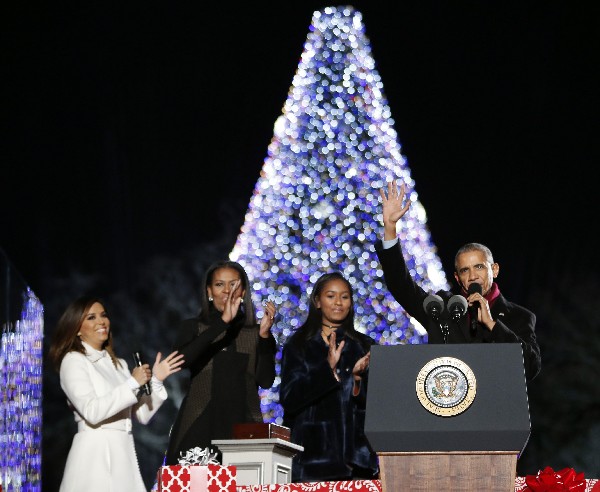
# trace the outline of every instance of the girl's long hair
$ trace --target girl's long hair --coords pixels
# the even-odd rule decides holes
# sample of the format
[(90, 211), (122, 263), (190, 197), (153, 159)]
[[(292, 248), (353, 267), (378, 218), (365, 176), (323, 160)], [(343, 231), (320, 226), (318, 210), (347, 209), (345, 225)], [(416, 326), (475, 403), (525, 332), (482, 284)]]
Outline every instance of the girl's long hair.
[[(94, 303), (99, 303), (106, 307), (105, 303), (99, 298), (91, 296), (83, 296), (70, 303), (61, 316), (56, 327), (50, 347), (48, 356), (54, 369), (58, 372), (63, 359), (68, 352), (75, 351), (83, 354), (87, 354), (78, 333), (88, 312)], [(121, 366), (114, 352), (113, 345), (112, 326), (108, 334), (108, 338), (104, 343), (102, 348), (106, 350), (110, 356), (116, 368)]]
[(303, 324), (300, 326), (291, 339), (295, 343), (302, 348), (308, 340), (315, 336), (322, 328), (322, 309), (317, 307), (317, 299), (330, 281), (337, 280), (343, 281), (347, 286), (351, 295), (351, 305), (350, 310), (347, 316), (342, 322), (338, 331), (343, 332), (344, 336), (357, 341), (362, 345), (362, 341), (357, 331), (354, 326), (354, 293), (350, 283), (340, 271), (333, 271), (321, 275), (315, 284), (309, 298), (309, 309), (307, 317)]

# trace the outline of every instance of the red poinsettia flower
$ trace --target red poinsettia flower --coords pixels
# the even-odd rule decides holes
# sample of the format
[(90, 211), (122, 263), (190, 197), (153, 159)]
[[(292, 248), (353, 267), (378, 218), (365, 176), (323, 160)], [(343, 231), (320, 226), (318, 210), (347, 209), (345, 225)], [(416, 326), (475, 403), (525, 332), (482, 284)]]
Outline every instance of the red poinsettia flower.
[(577, 473), (571, 468), (565, 468), (556, 472), (551, 467), (547, 466), (535, 476), (531, 475), (526, 476), (525, 480), (527, 485), (526, 491), (539, 492), (560, 492), (564, 491), (575, 492), (584, 492), (586, 487), (584, 473)]

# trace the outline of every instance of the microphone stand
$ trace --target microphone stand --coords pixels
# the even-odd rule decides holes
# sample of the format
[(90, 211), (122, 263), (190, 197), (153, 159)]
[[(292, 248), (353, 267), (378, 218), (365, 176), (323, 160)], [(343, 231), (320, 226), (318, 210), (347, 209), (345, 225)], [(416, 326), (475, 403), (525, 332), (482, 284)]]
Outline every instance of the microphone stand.
[(439, 323), (440, 328), (443, 336), (444, 344), (447, 344), (448, 337), (449, 333), (449, 321), (446, 319), (441, 319)]
[(447, 344), (450, 330), (450, 321), (454, 321), (458, 326), (458, 322), (467, 310), (468, 306), (467, 302), (463, 296), (457, 295), (452, 296), (447, 302), (447, 308), (444, 310), (444, 300), (438, 295), (428, 295), (423, 302), (423, 307), (425, 312), (440, 328), (443, 338), (444, 344)]

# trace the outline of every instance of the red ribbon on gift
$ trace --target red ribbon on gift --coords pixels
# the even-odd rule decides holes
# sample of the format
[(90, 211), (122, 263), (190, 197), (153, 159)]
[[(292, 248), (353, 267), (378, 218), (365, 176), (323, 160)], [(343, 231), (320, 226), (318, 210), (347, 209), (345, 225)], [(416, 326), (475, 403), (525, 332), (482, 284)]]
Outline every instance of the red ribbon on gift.
[(575, 492), (585, 492), (586, 485), (584, 473), (577, 473), (571, 468), (565, 468), (556, 472), (549, 466), (538, 472), (537, 476), (527, 475), (525, 479), (528, 488), (524, 490), (535, 492), (560, 492), (564, 491)]

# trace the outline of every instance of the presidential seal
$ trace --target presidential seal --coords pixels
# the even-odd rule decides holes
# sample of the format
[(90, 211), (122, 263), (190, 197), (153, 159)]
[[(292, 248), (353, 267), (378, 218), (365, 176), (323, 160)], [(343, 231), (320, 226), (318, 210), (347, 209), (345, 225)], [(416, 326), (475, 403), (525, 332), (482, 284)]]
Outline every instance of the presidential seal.
[(421, 404), (425, 409), (434, 414), (445, 417), (455, 416), (465, 411), (472, 403), (476, 394), (476, 380), (473, 372), (468, 365), (458, 359), (451, 357), (442, 357), (429, 361), (418, 373), (416, 381), (416, 393)]

